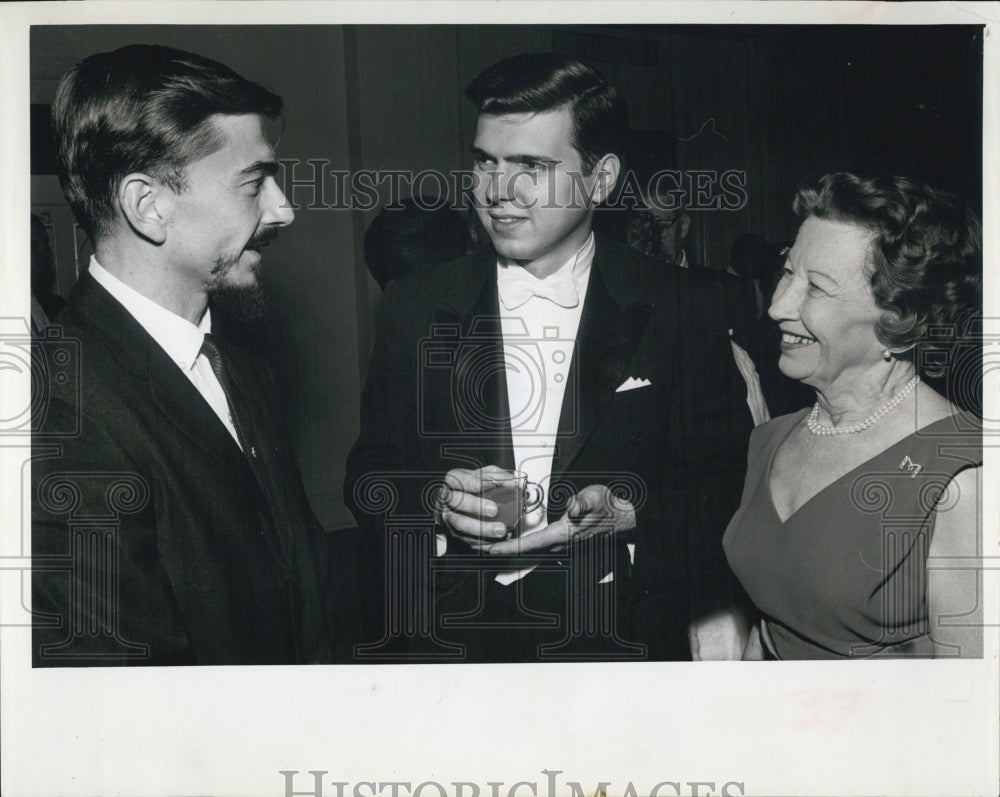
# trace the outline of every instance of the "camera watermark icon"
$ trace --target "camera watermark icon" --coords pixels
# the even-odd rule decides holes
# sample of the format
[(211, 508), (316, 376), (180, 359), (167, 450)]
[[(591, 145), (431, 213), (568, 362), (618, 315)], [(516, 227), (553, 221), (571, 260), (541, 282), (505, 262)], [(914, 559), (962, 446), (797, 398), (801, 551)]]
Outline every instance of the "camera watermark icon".
[[(916, 347), (916, 368), (932, 387), (969, 412), (955, 417), (962, 430), (990, 436), (1000, 434), (1000, 417), (990, 417), (984, 402), (984, 394), (992, 384), (994, 394), (1000, 383), (1000, 318), (990, 318), (978, 315), (967, 318), (960, 323), (930, 325), (923, 340)], [(918, 429), (918, 436), (933, 433)]]
[[(0, 436), (18, 436), (32, 434), (34, 439), (48, 441), (77, 434), (79, 430), (78, 412), (56, 416), (51, 410), (53, 395), (68, 397), (67, 406), (79, 407), (80, 383), (80, 345), (78, 340), (64, 337), (60, 326), (49, 326), (37, 337), (32, 338), (27, 320), (20, 318), (0, 318), (0, 376), (4, 379), (30, 379), (30, 392), (28, 403), (22, 406), (6, 406), (0, 421)], [(4, 390), (7, 399), (16, 391)]]
[[(579, 379), (571, 365), (576, 344), (574, 338), (562, 338), (557, 327), (547, 327), (541, 337), (532, 337), (519, 319), (505, 320), (501, 335), (501, 318), (479, 316), (466, 327), (456, 322), (432, 325), (431, 335), (418, 343), (418, 433), (425, 438), (460, 438), (464, 436), (504, 436), (508, 431), (519, 436), (539, 435), (546, 408), (550, 385), (558, 385), (571, 399), (579, 396)], [(578, 402), (571, 400), (559, 421), (561, 434), (574, 435), (579, 427)], [(506, 388), (514, 380), (518, 386), (512, 392)]]

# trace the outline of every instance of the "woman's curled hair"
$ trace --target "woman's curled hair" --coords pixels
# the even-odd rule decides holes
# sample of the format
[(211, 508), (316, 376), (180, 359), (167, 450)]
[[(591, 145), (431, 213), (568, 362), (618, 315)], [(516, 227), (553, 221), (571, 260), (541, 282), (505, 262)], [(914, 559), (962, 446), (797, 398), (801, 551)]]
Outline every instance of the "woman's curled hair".
[(842, 172), (823, 176), (817, 185), (798, 190), (792, 210), (802, 219), (812, 216), (857, 225), (871, 232), (872, 240), (867, 268), (876, 306), (885, 311), (875, 331), (879, 340), (899, 356), (912, 356), (919, 371), (931, 377), (941, 376), (948, 364), (943, 350), (978, 333), (976, 322), (982, 311), (982, 277), (981, 222), (962, 199), (911, 179), (899, 176), (868, 178)]

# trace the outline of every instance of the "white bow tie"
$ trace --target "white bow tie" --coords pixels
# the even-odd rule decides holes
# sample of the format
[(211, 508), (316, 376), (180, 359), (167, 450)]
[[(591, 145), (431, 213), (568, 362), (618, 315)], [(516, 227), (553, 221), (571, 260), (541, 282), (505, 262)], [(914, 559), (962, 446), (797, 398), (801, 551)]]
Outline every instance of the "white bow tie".
[(499, 298), (507, 310), (513, 310), (524, 304), (534, 296), (546, 299), (564, 308), (576, 307), (579, 303), (579, 294), (575, 278), (571, 270), (564, 270), (544, 280), (539, 280), (521, 267), (509, 267), (502, 271), (498, 283)]

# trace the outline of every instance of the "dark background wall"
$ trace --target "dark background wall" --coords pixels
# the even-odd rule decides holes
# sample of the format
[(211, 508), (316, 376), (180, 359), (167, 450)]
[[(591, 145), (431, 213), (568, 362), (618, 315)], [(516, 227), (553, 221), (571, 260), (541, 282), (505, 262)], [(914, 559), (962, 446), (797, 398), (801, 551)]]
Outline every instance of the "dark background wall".
[[(377, 212), (321, 208), (307, 182), (309, 159), (336, 170), (434, 169), (444, 171), (467, 168), (476, 115), (461, 91), (481, 68), (517, 52), (555, 49), (592, 61), (628, 99), (632, 125), (668, 169), (745, 172), (746, 205), (734, 211), (702, 211), (697, 214), (698, 253), (703, 265), (724, 269), (733, 238), (752, 231), (771, 241), (792, 238), (797, 227), (788, 207), (797, 184), (834, 170), (909, 174), (982, 202), (982, 27), (736, 26), (387, 26), (35, 26), (31, 33), (31, 104), (50, 105), (61, 73), (83, 56), (134, 42), (160, 43), (214, 57), (284, 96), (287, 121), (278, 156), (301, 164), (285, 174), (290, 199), (299, 206), (295, 222), (267, 252), (266, 265), (276, 310), (260, 336), (286, 386), (287, 407), (309, 492), (322, 522), (331, 529), (353, 525), (341, 497), (344, 457), (356, 433), (359, 399), (380, 292), (365, 270), (361, 246), (364, 229)], [(39, 156), (32, 169), (32, 207), (50, 219), (60, 265), (59, 292), (67, 293), (87, 252), (62, 201), (57, 182)], [(37, 116), (33, 147), (42, 155), (44, 132)]]

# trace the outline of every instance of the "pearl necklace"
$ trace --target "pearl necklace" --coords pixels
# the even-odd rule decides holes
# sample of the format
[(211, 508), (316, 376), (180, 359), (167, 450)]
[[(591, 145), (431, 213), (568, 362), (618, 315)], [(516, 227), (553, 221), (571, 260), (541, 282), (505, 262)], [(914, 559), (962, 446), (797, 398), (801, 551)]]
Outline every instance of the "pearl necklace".
[(807, 428), (810, 433), (817, 436), (832, 436), (859, 433), (869, 428), (882, 418), (900, 405), (903, 401), (915, 388), (920, 379), (919, 375), (916, 375), (899, 391), (864, 420), (854, 424), (843, 426), (825, 426), (818, 421), (819, 407), (818, 401), (814, 406), (807, 418), (806, 423)]

